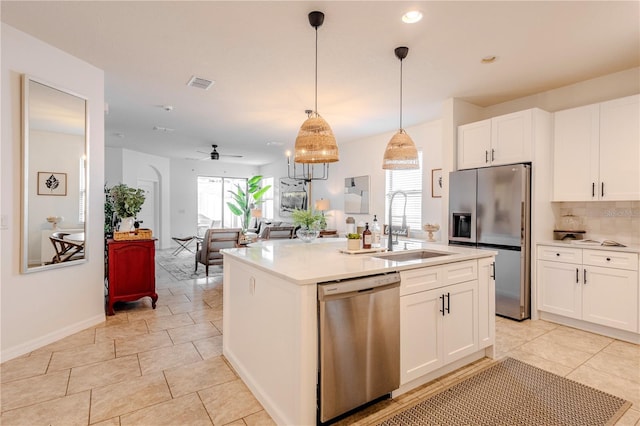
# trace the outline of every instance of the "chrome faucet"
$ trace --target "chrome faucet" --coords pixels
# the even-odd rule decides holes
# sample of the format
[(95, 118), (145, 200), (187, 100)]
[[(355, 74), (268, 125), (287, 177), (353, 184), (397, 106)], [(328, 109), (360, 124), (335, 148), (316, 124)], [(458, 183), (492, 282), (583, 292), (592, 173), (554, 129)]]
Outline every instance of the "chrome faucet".
[(396, 195), (400, 194), (404, 196), (404, 204), (402, 220), (402, 229), (406, 229), (406, 216), (407, 194), (402, 191), (396, 191), (391, 194), (389, 205), (389, 213), (388, 217), (389, 221), (388, 230), (388, 250), (392, 251), (394, 243), (392, 239), (392, 225), (393, 219), (392, 213), (393, 209), (392, 208), (394, 199)]

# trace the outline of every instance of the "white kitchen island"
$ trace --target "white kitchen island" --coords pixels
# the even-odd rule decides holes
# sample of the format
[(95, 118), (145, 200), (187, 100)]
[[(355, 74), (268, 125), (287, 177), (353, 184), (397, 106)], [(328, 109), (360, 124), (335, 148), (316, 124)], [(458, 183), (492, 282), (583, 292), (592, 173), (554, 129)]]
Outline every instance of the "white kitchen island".
[[(400, 301), (401, 323), (401, 387), (392, 394), (398, 395), (484, 356), (493, 356), (495, 313), (495, 283), (491, 276), (494, 252), (461, 247), (422, 243), (400, 243), (400, 247), (410, 250), (424, 249), (449, 253), (445, 256), (409, 261), (396, 261), (374, 257), (370, 254), (351, 255), (339, 252), (347, 246), (345, 239), (319, 239), (309, 244), (295, 239), (258, 242), (246, 248), (224, 250), (224, 284), (223, 353), (276, 423), (284, 425), (315, 425), (317, 409), (318, 341), (317, 284), (326, 282), (400, 271), (401, 278)], [(443, 291), (452, 295), (452, 303), (460, 302), (452, 312), (458, 312), (448, 321), (432, 308), (433, 297)]]

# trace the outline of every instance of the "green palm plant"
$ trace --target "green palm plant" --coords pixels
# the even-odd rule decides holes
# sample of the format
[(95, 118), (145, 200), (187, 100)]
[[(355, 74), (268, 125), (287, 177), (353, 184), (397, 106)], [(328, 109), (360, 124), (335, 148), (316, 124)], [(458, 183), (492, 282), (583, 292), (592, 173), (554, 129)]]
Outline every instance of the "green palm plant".
[(262, 198), (267, 191), (271, 188), (271, 185), (261, 186), (262, 175), (257, 175), (250, 178), (247, 182), (246, 192), (240, 185), (236, 185), (236, 191), (229, 190), (228, 192), (232, 195), (233, 201), (227, 202), (228, 207), (233, 214), (241, 217), (241, 224), (243, 232), (246, 232), (251, 218), (251, 210), (262, 203)]

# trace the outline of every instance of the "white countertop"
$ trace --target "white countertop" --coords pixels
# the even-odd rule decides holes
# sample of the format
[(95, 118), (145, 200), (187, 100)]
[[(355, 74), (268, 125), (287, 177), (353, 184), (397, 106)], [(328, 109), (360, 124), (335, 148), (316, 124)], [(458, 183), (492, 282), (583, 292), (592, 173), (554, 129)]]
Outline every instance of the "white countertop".
[(399, 262), (373, 257), (377, 253), (365, 254), (351, 254), (341, 253), (340, 249), (346, 249), (346, 238), (332, 238), (330, 239), (317, 239), (309, 244), (297, 239), (287, 240), (267, 240), (252, 244), (248, 248), (222, 249), (223, 255), (232, 257), (300, 285), (311, 284), (322, 282), (417, 268), (493, 256), (498, 253), (491, 250), (481, 250), (457, 246), (449, 246), (435, 243), (400, 241), (399, 246), (402, 250), (397, 250), (398, 245), (394, 246), (394, 251), (414, 251), (422, 249), (451, 253), (450, 255), (432, 258)]
[[(538, 242), (538, 245), (579, 248), (585, 249), (600, 250), (614, 251), (636, 253), (640, 253), (640, 245), (628, 245), (627, 247), (609, 246), (604, 246), (596, 244), (582, 243), (578, 243), (570, 241), (556, 240), (550, 240), (546, 241)], [(579, 239), (574, 241), (580, 241)]]

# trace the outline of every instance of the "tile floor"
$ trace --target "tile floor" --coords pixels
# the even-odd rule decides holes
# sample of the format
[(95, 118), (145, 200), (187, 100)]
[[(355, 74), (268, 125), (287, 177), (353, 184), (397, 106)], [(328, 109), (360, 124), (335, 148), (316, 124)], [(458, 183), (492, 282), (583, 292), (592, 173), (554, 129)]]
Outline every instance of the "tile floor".
[[(109, 425), (268, 425), (275, 424), (222, 356), (222, 276), (179, 282), (159, 265), (156, 269), (156, 284), (159, 297), (157, 309), (152, 310), (148, 298), (122, 307), (102, 325), (78, 333), (0, 365), (1, 424), (5, 426), (22, 425)], [(617, 425), (640, 425), (640, 346), (542, 321), (517, 322), (497, 317), (497, 358), (509, 356), (629, 400), (634, 404), (619, 421)], [(490, 364), (491, 360), (483, 359), (391, 401), (384, 401), (343, 420), (340, 424), (370, 425), (385, 416)]]

